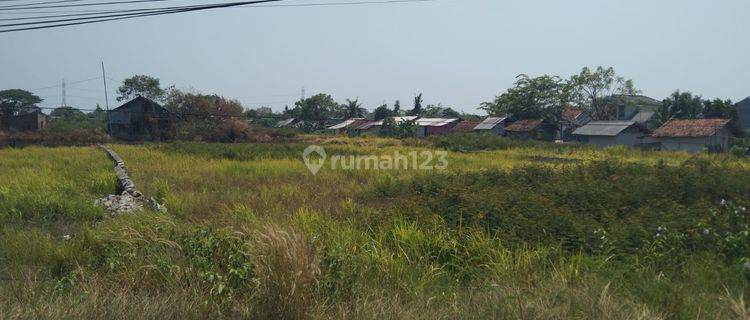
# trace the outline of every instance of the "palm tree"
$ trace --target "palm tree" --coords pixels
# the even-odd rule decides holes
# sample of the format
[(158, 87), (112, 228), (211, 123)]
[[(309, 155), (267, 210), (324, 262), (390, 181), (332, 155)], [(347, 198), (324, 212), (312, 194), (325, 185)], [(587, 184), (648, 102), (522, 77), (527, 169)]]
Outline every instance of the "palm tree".
[(422, 93), (420, 93), (414, 97), (414, 108), (410, 111), (410, 115), (415, 116), (419, 116), (422, 112), (422, 105), (423, 101), (422, 97)]
[(344, 105), (344, 110), (346, 118), (358, 118), (363, 117), (366, 112), (366, 111), (363, 107), (362, 109), (361, 103), (358, 102), (358, 98), (354, 100), (346, 99), (346, 103)]

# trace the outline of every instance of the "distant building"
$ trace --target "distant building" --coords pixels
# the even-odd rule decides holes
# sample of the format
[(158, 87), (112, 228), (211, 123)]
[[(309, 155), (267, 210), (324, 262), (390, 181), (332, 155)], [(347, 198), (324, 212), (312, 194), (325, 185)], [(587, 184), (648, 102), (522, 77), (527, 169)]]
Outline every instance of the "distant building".
[(566, 107), (562, 113), (562, 117), (560, 125), (560, 135), (557, 139), (564, 141), (569, 141), (573, 139), (572, 134), (574, 130), (587, 123), (591, 120), (590, 116), (580, 108)]
[[(358, 126), (353, 128), (357, 134), (366, 135), (378, 135), (385, 120), (380, 120), (378, 121), (367, 121)], [(415, 121), (419, 118), (415, 116), (398, 116), (392, 118), (397, 126), (398, 125), (410, 121)]]
[(621, 120), (631, 120), (639, 111), (657, 111), (662, 105), (661, 101), (642, 95), (615, 95), (608, 97), (606, 102), (616, 115), (616, 119)]
[(174, 118), (171, 112), (170, 112), (157, 103), (145, 97), (136, 97), (123, 105), (108, 112), (108, 128), (110, 135), (115, 138), (130, 141), (153, 140), (168, 140), (174, 137)]
[(554, 141), (557, 130), (557, 126), (546, 120), (540, 119), (527, 119), (517, 121), (509, 125), (505, 129), (505, 135), (510, 138), (528, 140)]
[(488, 133), (498, 135), (504, 135), (507, 117), (489, 117), (485, 119), (474, 128), (474, 130), (480, 133)]
[(338, 134), (342, 134), (348, 131), (358, 127), (364, 124), (369, 121), (362, 118), (353, 118), (326, 128), (329, 133)]
[(740, 127), (745, 135), (750, 134), (750, 97), (748, 97), (735, 104), (735, 108), (737, 112)]
[(302, 125), (302, 121), (298, 119), (294, 118), (289, 118), (284, 120), (278, 121), (274, 127), (279, 128), (297, 128)]
[(683, 120), (671, 120), (660, 127), (653, 132), (652, 137), (661, 144), (661, 149), (671, 151), (701, 152), (705, 150), (712, 151), (724, 151), (729, 148), (732, 135), (731, 131), (728, 126), (730, 119), (685, 119)]
[(638, 112), (629, 120), (637, 122), (639, 124), (645, 128), (649, 130), (653, 130), (651, 119), (653, 118), (656, 113), (655, 111), (647, 111), (643, 110)]
[(607, 147), (619, 145), (630, 146), (630, 147), (644, 145), (648, 144), (652, 142), (646, 129), (636, 121), (592, 121), (576, 129), (572, 134), (578, 141), (600, 147)]
[(418, 118), (415, 122), (417, 129), (415, 132), (415, 137), (425, 137), (435, 135), (441, 135), (450, 133), (453, 128), (458, 124), (459, 120), (458, 118)]
[(27, 131), (38, 131), (47, 127), (47, 116), (37, 108), (36, 110), (28, 109), (22, 109), (18, 115), (3, 118), (2, 128), (12, 131), (24, 132)]
[(464, 121), (461, 121), (451, 129), (451, 132), (456, 133), (471, 133), (475, 132), (474, 128), (482, 122), (480, 121), (466, 120), (462, 120)]

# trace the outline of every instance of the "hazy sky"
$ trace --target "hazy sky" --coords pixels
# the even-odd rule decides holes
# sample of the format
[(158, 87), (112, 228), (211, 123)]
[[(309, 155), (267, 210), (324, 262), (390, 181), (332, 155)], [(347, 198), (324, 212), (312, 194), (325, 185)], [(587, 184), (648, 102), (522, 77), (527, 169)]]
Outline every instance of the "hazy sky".
[[(63, 79), (69, 82), (100, 76), (100, 61), (106, 62), (108, 77), (117, 80), (137, 73), (158, 76), (164, 84), (239, 99), (246, 107), (271, 106), (277, 111), (299, 99), (302, 86), (308, 95), (320, 92), (330, 93), (337, 101), (358, 97), (368, 109), (400, 99), (404, 108), (410, 105), (414, 93), (423, 92), (427, 104), (439, 103), (466, 111), (475, 111), (478, 105), (510, 87), (519, 73), (532, 75), (553, 74), (567, 78), (585, 66), (613, 66), (620, 75), (633, 79), (645, 95), (661, 99), (676, 89), (688, 90), (708, 98), (720, 97), (738, 100), (750, 95), (750, 0), (698, 0), (568, 0), (440, 0), (432, 2), (348, 6), (239, 8), (152, 17), (56, 29), (0, 34), (0, 88), (32, 89), (57, 85)], [(86, 109), (104, 103), (101, 80), (68, 85), (68, 104)], [(60, 88), (51, 88), (34, 91), (45, 99), (44, 106), (60, 105)], [(291, 0), (287, 3), (324, 3), (332, 0)], [(118, 84), (110, 80), (110, 97)], [(14, 17), (0, 12), (0, 18)]]

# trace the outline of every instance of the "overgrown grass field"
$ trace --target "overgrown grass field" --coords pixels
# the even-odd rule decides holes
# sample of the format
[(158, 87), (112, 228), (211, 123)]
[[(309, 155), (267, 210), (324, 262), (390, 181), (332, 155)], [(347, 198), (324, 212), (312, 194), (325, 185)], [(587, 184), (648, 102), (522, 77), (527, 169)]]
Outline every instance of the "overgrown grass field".
[[(168, 213), (145, 212), (113, 215), (94, 205), (94, 200), (115, 192), (116, 184), (111, 161), (96, 147), (1, 149), (0, 163), (0, 318), (141, 318), (158, 319), (253, 318), (322, 319), (379, 318), (453, 319), (458, 318), (560, 319), (749, 319), (750, 243), (750, 160), (724, 155), (695, 155), (520, 142), (490, 137), (462, 135), (423, 140), (341, 138), (309, 136), (295, 143), (243, 144), (173, 143), (138, 145), (111, 145), (124, 159), (132, 177), (143, 192), (167, 206)], [(440, 150), (449, 151), (447, 170), (334, 170), (325, 167), (315, 176), (303, 164), (301, 154), (310, 143), (324, 146), (328, 155), (379, 155)]]

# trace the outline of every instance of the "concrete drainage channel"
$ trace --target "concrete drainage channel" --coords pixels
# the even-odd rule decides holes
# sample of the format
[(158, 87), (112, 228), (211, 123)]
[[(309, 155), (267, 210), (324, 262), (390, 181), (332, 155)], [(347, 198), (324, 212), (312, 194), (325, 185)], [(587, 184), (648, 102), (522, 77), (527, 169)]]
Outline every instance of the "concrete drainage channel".
[(117, 194), (108, 196), (102, 199), (98, 199), (96, 203), (102, 206), (107, 210), (114, 213), (126, 213), (140, 211), (145, 208), (149, 208), (155, 211), (166, 212), (166, 208), (160, 204), (153, 198), (147, 198), (137, 189), (135, 184), (129, 176), (126, 169), (123, 159), (112, 149), (104, 145), (99, 145), (115, 163), (114, 169), (118, 182)]

